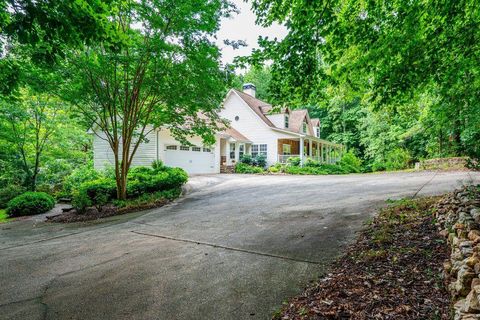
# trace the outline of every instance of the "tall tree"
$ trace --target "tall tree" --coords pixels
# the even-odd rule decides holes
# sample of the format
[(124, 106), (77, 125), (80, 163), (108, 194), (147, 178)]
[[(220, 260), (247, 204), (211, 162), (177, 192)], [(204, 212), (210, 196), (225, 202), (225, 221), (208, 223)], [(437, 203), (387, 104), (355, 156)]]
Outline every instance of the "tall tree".
[[(349, 87), (344, 103), (349, 104), (359, 98), (367, 113), (375, 116), (368, 120), (388, 121), (394, 120), (398, 127), (387, 127), (396, 136), (394, 140), (406, 147), (414, 147), (408, 141), (420, 141), (420, 137), (430, 139), (425, 147), (431, 155), (439, 154), (462, 154), (479, 155), (480, 150), (477, 142), (480, 138), (480, 113), (477, 107), (479, 97), (480, 22), (480, 8), (476, 0), (448, 1), (419, 0), (409, 1), (374, 1), (352, 0), (343, 1), (267, 0), (253, 0), (253, 7), (257, 14), (259, 23), (268, 25), (274, 21), (284, 23), (290, 31), (280, 43), (261, 38), (262, 49), (254, 53), (250, 60), (272, 59), (272, 86), (276, 100), (294, 104), (327, 104), (329, 109), (336, 95), (332, 96), (329, 87), (336, 88), (333, 92)], [(367, 140), (377, 138), (363, 129), (364, 143), (369, 144), (377, 142)], [(438, 125), (436, 131), (426, 127), (428, 118)], [(412, 109), (409, 117), (398, 115)], [(371, 125), (382, 127), (382, 123), (375, 121)], [(429, 147), (434, 141), (437, 146)], [(442, 150), (433, 154), (432, 150)]]
[(61, 121), (65, 121), (65, 104), (56, 97), (43, 94), (36, 95), (24, 88), (18, 101), (13, 101), (7, 102), (0, 99), (0, 139), (7, 143), (12, 148), (16, 155), (21, 169), (23, 172), (23, 183), (29, 190), (35, 190), (40, 169), (44, 154), (57, 130)]
[(168, 127), (178, 139), (185, 141), (188, 136), (199, 135), (208, 143), (212, 143), (219, 119), (216, 113), (225, 90), (222, 73), (219, 66), (219, 50), (210, 40), (219, 27), (219, 19), (230, 12), (232, 6), (224, 0), (203, 1), (199, 0), (168, 1), (145, 0), (141, 1), (124, 1), (108, 18), (117, 33), (117, 38), (124, 39), (124, 44), (105, 42), (89, 46), (84, 50), (72, 50), (66, 64), (66, 80), (73, 66), (73, 79), (64, 84), (66, 94), (92, 123), (92, 129), (98, 137), (107, 141), (113, 152), (118, 199), (126, 199), (127, 175), (137, 149), (151, 130), (164, 126)]

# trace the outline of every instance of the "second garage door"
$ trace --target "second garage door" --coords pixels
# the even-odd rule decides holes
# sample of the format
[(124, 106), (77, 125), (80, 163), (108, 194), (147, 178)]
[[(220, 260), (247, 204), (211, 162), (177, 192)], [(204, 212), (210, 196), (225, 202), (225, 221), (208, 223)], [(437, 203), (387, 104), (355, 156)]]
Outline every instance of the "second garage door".
[(213, 149), (193, 146), (195, 147), (172, 145), (167, 145), (165, 148), (165, 165), (172, 167), (179, 167), (184, 169), (190, 174), (198, 174), (215, 173), (215, 168), (214, 164), (215, 158)]

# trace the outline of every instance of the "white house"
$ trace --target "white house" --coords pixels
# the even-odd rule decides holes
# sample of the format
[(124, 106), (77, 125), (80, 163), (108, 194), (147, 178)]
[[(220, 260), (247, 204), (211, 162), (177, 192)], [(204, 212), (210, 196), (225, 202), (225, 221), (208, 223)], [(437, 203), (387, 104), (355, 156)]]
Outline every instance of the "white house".
[[(304, 162), (308, 157), (325, 163), (334, 163), (339, 159), (343, 146), (320, 139), (320, 119), (311, 119), (307, 110), (292, 110), (285, 108), (277, 110), (267, 103), (255, 98), (255, 85), (245, 83), (243, 92), (233, 89), (228, 92), (223, 104), (219, 115), (230, 122), (230, 127), (216, 134), (216, 143), (211, 146), (204, 146), (200, 137), (195, 137), (188, 140), (195, 146), (183, 146), (172, 136), (167, 128), (154, 129), (147, 137), (148, 142), (140, 145), (134, 157), (132, 165), (136, 166), (143, 165), (148, 166), (155, 160), (162, 160), (167, 166), (181, 167), (191, 174), (219, 173), (237, 163), (244, 154), (250, 154), (254, 156), (261, 154), (266, 156), (268, 166), (278, 162), (285, 163), (289, 157), (300, 157)], [(113, 155), (106, 141), (94, 135), (94, 164), (96, 169), (100, 169), (113, 162)]]

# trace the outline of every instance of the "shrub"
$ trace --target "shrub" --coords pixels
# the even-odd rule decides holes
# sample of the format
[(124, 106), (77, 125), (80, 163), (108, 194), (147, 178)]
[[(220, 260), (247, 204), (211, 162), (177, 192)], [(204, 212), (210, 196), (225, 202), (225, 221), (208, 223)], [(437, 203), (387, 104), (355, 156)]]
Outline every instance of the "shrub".
[[(127, 177), (127, 198), (137, 198), (143, 195), (173, 189), (177, 189), (187, 182), (188, 178), (188, 174), (181, 168), (172, 168), (163, 166), (156, 164), (152, 168), (146, 167), (135, 167), (130, 170)], [(77, 209), (81, 210), (88, 206), (99, 205), (103, 205), (116, 199), (116, 180), (106, 177), (95, 180), (84, 182), (73, 194), (73, 204)]]
[(7, 213), (10, 217), (31, 215), (43, 213), (48, 211), (52, 209), (55, 204), (55, 200), (51, 196), (46, 193), (40, 192), (26, 192), (9, 201), (7, 205)]
[(327, 172), (320, 169), (321, 168), (315, 167), (305, 167), (295, 166), (291, 165), (293, 166), (288, 166), (285, 168), (285, 172), (289, 174), (306, 175), (318, 175), (327, 174)]
[(242, 173), (246, 174), (263, 173), (264, 171), (263, 169), (259, 167), (253, 166), (243, 163), (237, 163), (235, 167), (235, 172), (238, 173)]
[(411, 158), (410, 155), (407, 150), (400, 148), (396, 148), (388, 153), (386, 157), (385, 166), (386, 170), (401, 170), (407, 168)]
[(292, 166), (300, 166), (301, 162), (301, 161), (300, 157), (290, 157), (292, 158), (288, 158), (287, 163)]
[(0, 189), (0, 208), (4, 208), (7, 207), (7, 203), (12, 199), (21, 194), (25, 191), (23, 187), (15, 185), (10, 185), (8, 186)]
[(102, 174), (93, 168), (93, 163), (89, 163), (85, 165), (75, 169), (73, 171), (65, 180), (63, 186), (63, 195), (68, 197), (72, 196), (72, 193), (74, 189), (79, 187), (82, 183), (89, 181), (93, 181), (98, 179), (102, 177)]
[(73, 198), (72, 203), (74, 207), (80, 210), (84, 209), (86, 207), (94, 205), (103, 205), (107, 203), (116, 197), (116, 185), (115, 181), (107, 178), (101, 178), (96, 180), (91, 181), (87, 181), (81, 184), (79, 188), (73, 192)]
[(362, 171), (362, 166), (361, 161), (358, 157), (357, 158), (353, 152), (350, 151), (343, 154), (341, 159), (339, 163), (339, 165), (347, 169), (348, 169), (349, 172), (353, 172), (358, 173)]
[(268, 169), (269, 172), (272, 173), (276, 173), (280, 172), (280, 169), (278, 167), (274, 166), (270, 166)]
[(248, 165), (252, 165), (253, 161), (253, 160), (252, 156), (248, 154), (244, 154), (240, 159), (240, 163), (243, 163)]
[(310, 158), (307, 158), (307, 159), (304, 164), (304, 166), (309, 167), (320, 167), (321, 165), (322, 164), (318, 161), (314, 160)]
[(259, 167), (264, 168), (266, 167), (266, 156), (262, 155), (257, 155), (257, 156), (253, 158), (253, 162), (252, 164)]
[(167, 167), (164, 164), (161, 160), (156, 160), (152, 162), (151, 166), (154, 171), (158, 172), (166, 170)]

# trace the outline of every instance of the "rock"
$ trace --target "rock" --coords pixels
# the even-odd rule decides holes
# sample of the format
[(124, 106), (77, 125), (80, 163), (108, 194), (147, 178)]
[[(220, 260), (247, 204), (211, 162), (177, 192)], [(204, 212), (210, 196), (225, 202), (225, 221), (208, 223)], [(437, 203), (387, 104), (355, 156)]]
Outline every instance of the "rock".
[(446, 229), (444, 229), (440, 231), (439, 234), (441, 236), (445, 238), (448, 238), (449, 234), (448, 230)]
[(478, 208), (474, 208), (470, 210), (470, 214), (472, 218), (473, 218), (475, 222), (480, 223), (480, 209)]
[(453, 266), (451, 262), (449, 261), (445, 261), (443, 265), (444, 271), (449, 274), (450, 274), (451, 271)]
[(471, 230), (468, 234), (468, 239), (471, 241), (475, 242), (480, 240), (480, 230)]
[(463, 307), (463, 311), (467, 313), (473, 313), (477, 314), (480, 313), (480, 303), (478, 299), (477, 295), (474, 290), (471, 290), (465, 299), (465, 302)]
[(470, 292), (471, 288), (471, 283), (473, 279), (474, 279), (476, 275), (471, 268), (470, 268), (465, 265), (459, 269), (457, 276), (457, 280), (455, 284), (455, 288), (454, 288), (456, 293), (461, 296), (465, 296)]
[(468, 267), (473, 269), (476, 264), (480, 262), (477, 256), (476, 255), (472, 255), (464, 260), (464, 262)]
[(474, 220), (471, 215), (468, 212), (462, 211), (459, 213), (458, 222), (462, 224), (467, 224), (469, 222)]
[(474, 271), (476, 274), (480, 274), (480, 263), (477, 263), (474, 267)]
[(455, 230), (460, 229), (465, 229), (465, 225), (461, 223), (457, 222), (458, 223), (455, 223), (453, 227)]

